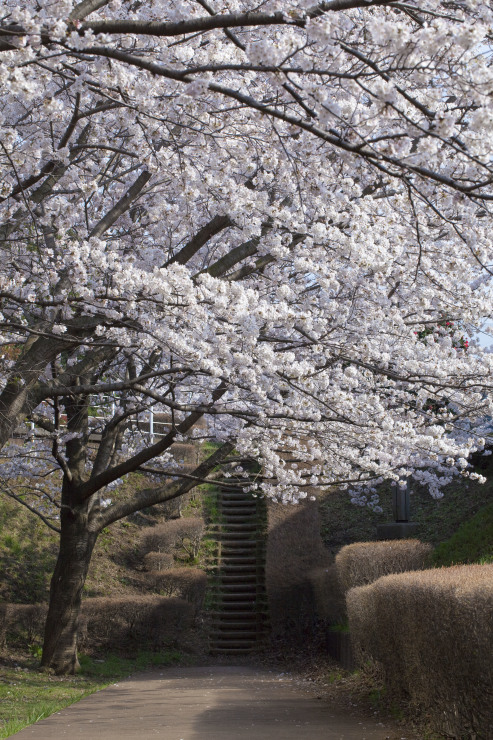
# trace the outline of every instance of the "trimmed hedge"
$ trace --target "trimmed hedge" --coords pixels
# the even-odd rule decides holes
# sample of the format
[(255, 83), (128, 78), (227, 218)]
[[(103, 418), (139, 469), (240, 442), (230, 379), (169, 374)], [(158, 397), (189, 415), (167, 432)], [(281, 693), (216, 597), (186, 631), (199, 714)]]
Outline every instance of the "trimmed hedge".
[(146, 596), (130, 596), (118, 598), (93, 598), (83, 601), (80, 623), (78, 644), (80, 649), (85, 650), (96, 648), (110, 650), (136, 646), (157, 649), (178, 639), (181, 634), (191, 626), (193, 615), (193, 607), (189, 602), (178, 598), (165, 598), (155, 595)]
[(144, 528), (141, 533), (141, 541), (145, 553), (172, 553), (176, 559), (186, 561), (193, 561), (197, 556), (200, 548), (200, 544), (205, 532), (205, 524), (202, 518), (191, 518), (173, 519), (151, 527)]
[(156, 571), (164, 571), (173, 568), (175, 562), (172, 554), (161, 552), (148, 552), (143, 559), (145, 569), (147, 572)]
[[(87, 651), (93, 649), (112, 650), (136, 646), (156, 649), (176, 641), (191, 625), (194, 614), (194, 605), (180, 598), (164, 598), (156, 595), (115, 598), (90, 598), (83, 601), (79, 625), (78, 645), (80, 649)], [(29, 605), (9, 604), (1, 604), (0, 609), (0, 644), (25, 648), (34, 644), (40, 645), (43, 639), (47, 608), (46, 604)]]
[(343, 623), (347, 620), (345, 601), (345, 596), (341, 589), (335, 564), (331, 564), (324, 568), (317, 568), (310, 571), (308, 577), (310, 583), (313, 590), (316, 613), (318, 617), (331, 624), (339, 624)]
[(434, 730), (455, 738), (467, 737), (478, 740), (491, 740), (493, 734), (493, 564), (452, 567), (384, 576), (370, 585), (352, 588), (347, 595), (350, 630), (354, 646), (361, 661), (370, 656), (383, 666), (387, 685), (393, 696), (409, 699), (427, 713)]
[(36, 604), (30, 605), (5, 603), (0, 605), (0, 643), (3, 648), (7, 645), (26, 646), (42, 642), (46, 618), (48, 609), (46, 604)]
[(335, 563), (340, 586), (343, 592), (347, 593), (351, 588), (371, 583), (384, 575), (409, 571), (422, 570), (430, 564), (431, 560), (432, 546), (415, 539), (352, 543), (342, 548), (336, 556)]
[(157, 592), (166, 597), (179, 597), (190, 603), (193, 607), (196, 614), (199, 612), (203, 605), (205, 597), (207, 585), (207, 576), (205, 572), (196, 568), (181, 567), (167, 570), (162, 570), (152, 571), (147, 574), (147, 579), (150, 586)]

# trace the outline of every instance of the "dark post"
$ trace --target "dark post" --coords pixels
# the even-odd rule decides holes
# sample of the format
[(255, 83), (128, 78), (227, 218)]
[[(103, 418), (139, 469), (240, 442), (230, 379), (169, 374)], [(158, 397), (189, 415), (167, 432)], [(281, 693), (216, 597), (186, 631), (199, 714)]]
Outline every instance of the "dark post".
[(405, 539), (415, 537), (419, 525), (409, 521), (410, 515), (410, 493), (406, 484), (406, 487), (397, 486), (393, 487), (392, 496), (394, 523), (377, 525), (377, 536), (379, 540)]

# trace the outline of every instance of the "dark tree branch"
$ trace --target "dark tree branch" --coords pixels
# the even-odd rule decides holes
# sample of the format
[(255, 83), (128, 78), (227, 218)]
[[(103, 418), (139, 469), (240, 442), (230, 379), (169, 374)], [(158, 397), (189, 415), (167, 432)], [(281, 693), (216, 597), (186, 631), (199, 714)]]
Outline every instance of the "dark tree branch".
[[(116, 34), (135, 34), (170, 37), (180, 35), (219, 29), (281, 25), (293, 25), (299, 27), (305, 27), (307, 19), (318, 17), (328, 12), (334, 12), (357, 8), (368, 8), (368, 0), (330, 0), (326, 2), (322, 2), (306, 10), (304, 14), (296, 17), (282, 12), (277, 12), (272, 14), (255, 12), (218, 14), (177, 22), (157, 22), (133, 20), (107, 20), (88, 22), (81, 25), (79, 32), (83, 33), (87, 29), (95, 33)], [(393, 0), (372, 0), (371, 7), (393, 5)]]
[(91, 237), (99, 237), (116, 222), (119, 217), (128, 209), (132, 202), (136, 199), (151, 177), (151, 174), (147, 171), (143, 171), (127, 192), (103, 218), (94, 226), (89, 235)]
[(233, 450), (235, 445), (235, 439), (225, 443), (208, 458), (194, 469), (191, 480), (164, 483), (164, 485), (146, 489), (136, 492), (132, 500), (113, 505), (99, 515), (97, 523), (99, 531), (110, 524), (143, 508), (174, 499), (185, 494), (201, 482), (205, 481), (208, 474), (224, 461)]
[(213, 237), (229, 226), (234, 225), (228, 216), (216, 215), (204, 226), (195, 234), (189, 242), (162, 266), (167, 267), (172, 264), (176, 263), (184, 265), (198, 252), (200, 248), (204, 245)]
[(51, 529), (59, 534), (60, 533), (60, 529), (50, 522), (50, 520), (34, 507), (29, 504), (24, 500), (13, 492), (8, 489), (5, 494), (26, 508), (31, 512), (37, 516), (43, 523)]
[[(110, 469), (106, 470), (78, 487), (78, 497), (81, 502), (91, 496), (106, 485), (135, 470), (150, 460), (162, 454), (174, 443), (176, 436), (186, 433), (209, 411), (205, 410), (195, 411), (173, 429), (162, 439), (156, 443), (142, 450), (132, 457)], [(209, 405), (210, 409), (226, 391), (226, 386), (221, 383), (212, 394), (212, 399)]]

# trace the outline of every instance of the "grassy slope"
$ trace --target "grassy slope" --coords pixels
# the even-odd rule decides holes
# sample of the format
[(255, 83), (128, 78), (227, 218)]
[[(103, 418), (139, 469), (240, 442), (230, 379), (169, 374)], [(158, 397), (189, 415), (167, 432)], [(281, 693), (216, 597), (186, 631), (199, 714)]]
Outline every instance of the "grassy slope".
[[(493, 496), (493, 470), (480, 471), (489, 476), (486, 484), (479, 485), (467, 480), (459, 480), (448, 487), (442, 499), (434, 500), (424, 488), (416, 486), (411, 496), (411, 519), (420, 525), (417, 537), (435, 546), (451, 537), (464, 522), (468, 520), (491, 501)], [(375, 514), (367, 509), (351, 504), (347, 492), (337, 492), (325, 495), (320, 502), (320, 509), (322, 524), (322, 535), (325, 545), (332, 553), (336, 553), (343, 545), (359, 541), (372, 541), (376, 539), (376, 525), (392, 521), (391, 488), (387, 485), (383, 485), (380, 490), (380, 502), (384, 510), (382, 514)]]
[(493, 502), (484, 507), (471, 519), (463, 523), (450, 539), (438, 545), (434, 554), (434, 564), (438, 566), (447, 566), (460, 563), (487, 562), (493, 562)]
[(57, 548), (57, 534), (48, 528), (35, 516), (22, 506), (1, 495), (0, 500), (0, 600), (20, 603), (35, 603), (46, 599), (49, 585), (49, 578), (54, 566)]
[[(48, 600), (50, 578), (55, 564), (59, 536), (25, 508), (4, 496), (0, 496), (0, 601), (19, 603), (35, 603), (44, 602)], [(140, 543), (140, 528), (160, 523), (167, 518), (164, 506), (157, 506), (150, 510), (136, 514), (109, 527), (100, 534), (94, 551), (84, 592), (87, 597), (102, 596), (119, 596), (125, 594), (140, 593), (148, 589), (142, 577), (143, 564)], [(189, 497), (182, 511), (184, 516), (208, 516), (207, 506), (211, 505), (208, 495), (203, 506), (201, 493), (194, 497)]]
[[(33, 603), (46, 601), (49, 593), (49, 583), (56, 559), (58, 534), (49, 529), (36, 517), (26, 509), (5, 497), (0, 497), (0, 600), (18, 603)], [(132, 568), (138, 541), (139, 527), (136, 521), (125, 521), (117, 523), (101, 534), (95, 549), (85, 590), (87, 596), (117, 594), (138, 589)], [(141, 516), (142, 524), (149, 524), (150, 518)]]

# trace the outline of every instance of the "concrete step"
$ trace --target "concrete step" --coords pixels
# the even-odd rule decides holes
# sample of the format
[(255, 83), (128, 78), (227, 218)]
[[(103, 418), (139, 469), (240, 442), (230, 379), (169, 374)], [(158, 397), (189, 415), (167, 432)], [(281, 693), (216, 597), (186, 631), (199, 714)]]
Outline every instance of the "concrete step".
[(220, 647), (223, 649), (227, 648), (238, 649), (243, 649), (247, 647), (253, 647), (252, 640), (249, 641), (249, 645), (240, 640), (233, 639), (231, 640), (222, 640)]
[(211, 636), (216, 642), (229, 640), (248, 641), (252, 642), (256, 641), (258, 635), (256, 630), (240, 630), (236, 631), (232, 630), (221, 630), (212, 632)]
[(232, 566), (240, 567), (257, 566), (258, 561), (256, 557), (249, 554), (247, 555), (241, 555), (229, 555), (223, 556), (222, 561), (223, 565), (228, 567)]
[(227, 529), (235, 525), (240, 525), (251, 526), (258, 530), (258, 523), (255, 517), (246, 517), (242, 515), (224, 515), (221, 525), (223, 529)]
[(247, 509), (248, 508), (257, 512), (258, 508), (256, 500), (245, 500), (240, 497), (236, 496), (224, 496), (224, 494), (220, 502), (220, 507), (234, 506)]
[(258, 554), (261, 550), (260, 545), (256, 540), (247, 538), (245, 536), (241, 537), (236, 536), (225, 540), (220, 539), (220, 554), (227, 557), (231, 555), (235, 556), (239, 554), (253, 556), (258, 558)]
[(248, 654), (256, 651), (256, 646), (245, 648), (234, 648), (236, 649), (228, 648), (222, 648), (211, 647), (211, 654), (214, 655), (222, 655), (220, 654), (229, 655), (239, 655)]
[(233, 620), (235, 619), (240, 620), (244, 620), (248, 621), (252, 619), (257, 619), (259, 615), (254, 609), (245, 609), (243, 604), (241, 608), (234, 608), (234, 605), (230, 605), (232, 609), (212, 612), (211, 614), (216, 620), (220, 618), (227, 620)]
[(230, 573), (236, 572), (237, 573), (245, 572), (246, 573), (250, 572), (254, 573), (258, 572), (261, 567), (258, 563), (254, 562), (249, 557), (246, 561), (239, 559), (237, 560), (233, 558), (227, 561), (223, 561), (219, 572)]
[(231, 580), (235, 576), (239, 578), (242, 576), (251, 576), (259, 580), (263, 577), (258, 566), (249, 564), (245, 566), (239, 565), (229, 565), (223, 564), (218, 577), (222, 578), (226, 577)]
[(242, 516), (246, 517), (250, 519), (254, 519), (258, 520), (258, 516), (257, 512), (256, 507), (239, 507), (235, 505), (227, 506), (229, 505), (221, 507), (222, 516)]
[(253, 631), (256, 626), (256, 620), (234, 620), (229, 620), (213, 621), (212, 625), (214, 629), (219, 630), (219, 629), (244, 630), (248, 630)]

